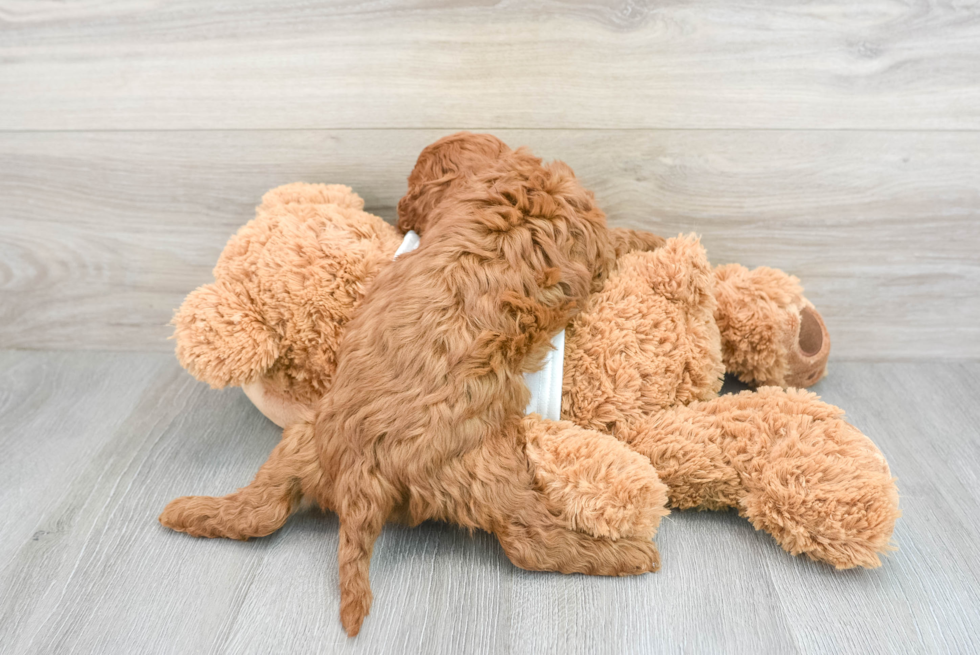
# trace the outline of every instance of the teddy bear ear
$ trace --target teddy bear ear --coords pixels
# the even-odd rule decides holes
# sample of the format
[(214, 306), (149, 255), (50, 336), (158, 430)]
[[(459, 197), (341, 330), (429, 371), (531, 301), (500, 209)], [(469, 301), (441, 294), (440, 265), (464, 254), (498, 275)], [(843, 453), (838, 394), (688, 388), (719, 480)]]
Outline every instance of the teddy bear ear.
[(664, 246), (666, 242), (664, 238), (652, 233), (626, 228), (608, 228), (608, 234), (617, 259), (631, 252), (647, 252), (656, 250)]
[(280, 186), (273, 189), (264, 194), (258, 211), (267, 210), (286, 205), (295, 204), (305, 205), (328, 204), (360, 210), (364, 209), (364, 200), (348, 186), (304, 183), (299, 182)]
[(265, 323), (244, 289), (225, 282), (200, 286), (188, 296), (172, 320), (178, 360), (194, 377), (216, 388), (241, 385), (254, 379), (271, 367), (279, 355), (279, 336)]
[(712, 270), (699, 237), (692, 233), (665, 240), (665, 245), (649, 254), (640, 253), (633, 256), (646, 262), (644, 277), (655, 291), (674, 302), (682, 303), (687, 306), (700, 308), (708, 304), (713, 310), (714, 304), (712, 289)]

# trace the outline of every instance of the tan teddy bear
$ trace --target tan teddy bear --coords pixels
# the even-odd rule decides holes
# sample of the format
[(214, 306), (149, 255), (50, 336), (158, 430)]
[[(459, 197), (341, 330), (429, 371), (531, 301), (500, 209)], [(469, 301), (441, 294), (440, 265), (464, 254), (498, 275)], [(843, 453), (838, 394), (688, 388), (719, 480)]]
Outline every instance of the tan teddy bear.
[[(652, 252), (625, 252), (602, 290), (566, 329), (561, 415), (565, 422), (611, 435), (650, 462), (668, 488), (671, 507), (713, 509), (734, 507), (757, 527), (771, 533), (784, 549), (843, 568), (879, 565), (899, 512), (897, 491), (883, 456), (869, 439), (842, 419), (844, 413), (802, 390), (771, 387), (718, 397), (725, 368), (749, 383), (808, 386), (824, 375), (830, 342), (820, 316), (805, 298), (797, 280), (773, 269), (748, 270), (735, 264), (712, 269), (696, 237), (677, 237)], [(242, 386), (259, 409), (280, 426), (289, 424), (330, 387), (338, 338), (375, 275), (393, 258), (403, 238), (395, 228), (363, 210), (363, 201), (346, 186), (293, 183), (267, 193), (254, 218), (231, 239), (214, 271), (216, 281), (191, 293), (174, 318), (178, 359), (196, 377), (216, 387)], [(597, 536), (651, 535), (662, 510), (645, 506), (659, 497), (628, 454), (597, 442), (597, 432), (555, 429), (543, 420), (540, 435), (526, 446), (540, 485), (560, 504), (577, 528)], [(588, 460), (592, 453), (603, 460), (601, 467)]]
[[(291, 422), (290, 415), (317, 400), (328, 388), (336, 363), (334, 357), (342, 329), (380, 268), (391, 261), (404, 237), (382, 219), (363, 211), (364, 201), (347, 186), (295, 183), (267, 192), (254, 218), (229, 240), (213, 272), (216, 282), (202, 286), (190, 294), (174, 317), (177, 358), (194, 376), (216, 388), (239, 385), (270, 419), (281, 427)], [(821, 317), (804, 297), (798, 279), (765, 266), (751, 271), (734, 263), (714, 269), (715, 320), (719, 325), (725, 369), (752, 385), (810, 386), (824, 376), (831, 342)]]

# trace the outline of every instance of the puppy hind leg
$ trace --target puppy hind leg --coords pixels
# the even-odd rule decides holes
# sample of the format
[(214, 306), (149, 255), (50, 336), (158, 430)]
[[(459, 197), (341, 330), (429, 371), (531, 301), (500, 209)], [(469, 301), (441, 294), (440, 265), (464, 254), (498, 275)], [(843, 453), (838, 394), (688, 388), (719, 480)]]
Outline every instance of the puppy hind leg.
[(298, 505), (305, 491), (313, 487), (320, 475), (320, 468), (314, 443), (313, 423), (301, 422), (286, 428), (280, 442), (258, 472), (253, 482), (235, 493), (222, 497), (194, 496), (181, 497), (170, 502), (159, 517), (160, 523), (166, 527), (195, 536), (228, 538), (241, 540), (268, 535), (281, 527)]

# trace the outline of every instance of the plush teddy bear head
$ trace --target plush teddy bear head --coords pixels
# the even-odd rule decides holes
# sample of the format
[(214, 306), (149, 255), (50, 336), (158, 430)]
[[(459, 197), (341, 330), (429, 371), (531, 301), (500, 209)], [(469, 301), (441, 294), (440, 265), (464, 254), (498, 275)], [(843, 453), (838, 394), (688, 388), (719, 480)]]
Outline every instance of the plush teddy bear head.
[[(797, 279), (772, 269), (749, 270), (735, 264), (710, 269), (700, 245), (688, 239), (671, 239), (654, 252), (627, 252), (618, 258), (615, 272), (570, 329), (565, 355), (564, 409), (588, 414), (585, 423), (608, 430), (631, 408), (642, 411), (714, 396), (725, 369), (750, 383), (808, 387), (824, 375), (829, 343), (822, 319), (802, 295)], [(231, 239), (214, 270), (215, 281), (191, 292), (173, 319), (178, 359), (191, 374), (214, 387), (241, 386), (260, 410), (280, 426), (292, 422), (328, 389), (336, 366), (335, 355), (342, 331), (379, 271), (390, 262), (403, 238), (394, 227), (361, 209), (363, 201), (347, 187), (294, 183), (267, 193), (254, 218)], [(600, 397), (602, 406), (583, 409)]]
[[(403, 238), (398, 229), (364, 210), (364, 201), (347, 186), (297, 183), (275, 188), (264, 196), (254, 218), (229, 241), (214, 270), (215, 281), (191, 292), (173, 319), (178, 359), (194, 376), (216, 388), (239, 385), (266, 415), (281, 426), (290, 422), (329, 388), (336, 365), (335, 353), (343, 329), (381, 268), (391, 261)], [(588, 328), (599, 348), (604, 333), (642, 298), (661, 304), (684, 288), (711, 289), (713, 315), (725, 369), (753, 385), (810, 386), (824, 375), (831, 342), (821, 316), (804, 297), (798, 279), (768, 267), (749, 270), (734, 263), (713, 269), (711, 285), (689, 285), (700, 258), (680, 257), (672, 262), (632, 252), (663, 247), (661, 236), (614, 228), (611, 233), (618, 260), (618, 297), (597, 297), (594, 304), (603, 317)], [(512, 150), (492, 135), (460, 133), (438, 140), (423, 151), (409, 178), (409, 191), (398, 205), (400, 228), (424, 231), (426, 218), (446, 193)], [(650, 262), (657, 260), (667, 267), (657, 273), (659, 293), (651, 296)], [(691, 370), (714, 369), (714, 363), (690, 364)], [(591, 379), (578, 378), (582, 385), (599, 383), (600, 370)], [(639, 361), (633, 373), (649, 368)]]
[(380, 218), (363, 211), (363, 200), (347, 186), (297, 183), (280, 187), (265, 194), (254, 218), (229, 240), (214, 270), (214, 282), (198, 288), (187, 297), (173, 319), (176, 354), (181, 364), (195, 376), (213, 387), (242, 386), (257, 405), (276, 423), (287, 423), (304, 407), (309, 406), (327, 390), (336, 367), (335, 354), (341, 332), (381, 267), (389, 262), (402, 239), (395, 228)]
[[(347, 186), (295, 183), (267, 192), (253, 219), (229, 241), (214, 270), (215, 283), (204, 285), (189, 295), (173, 319), (178, 359), (194, 376), (216, 388), (240, 385), (265, 415), (281, 426), (290, 423), (328, 389), (336, 366), (335, 353), (342, 331), (378, 272), (391, 260), (403, 237), (397, 229), (363, 210), (364, 201)], [(751, 271), (737, 265), (726, 265), (713, 270), (713, 308), (724, 366), (748, 383), (809, 386), (824, 375), (830, 341), (821, 317), (803, 296), (797, 279), (765, 267)], [(495, 136), (459, 133), (437, 141), (424, 150), (409, 178), (409, 191), (399, 203), (399, 226), (425, 231), (425, 217), (448, 191), (511, 150)], [(650, 292), (649, 267), (630, 251), (655, 249), (666, 242), (655, 235), (614, 228), (611, 233), (618, 260), (620, 294)], [(690, 260), (668, 266), (675, 282), (662, 284), (661, 302), (672, 287), (682, 288), (691, 275)], [(620, 320), (607, 309), (602, 322)], [(601, 339), (604, 328), (593, 326), (594, 338)], [(596, 306), (613, 301), (599, 298)], [(621, 307), (626, 312), (636, 298)]]

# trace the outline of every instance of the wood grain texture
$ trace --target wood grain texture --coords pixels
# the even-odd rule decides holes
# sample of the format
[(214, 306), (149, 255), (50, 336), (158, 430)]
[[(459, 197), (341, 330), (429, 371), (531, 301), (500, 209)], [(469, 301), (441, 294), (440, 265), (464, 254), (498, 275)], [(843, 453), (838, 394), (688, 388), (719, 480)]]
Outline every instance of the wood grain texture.
[(164, 3), (103, 1), (64, 3), (6, 0), (0, 4), (0, 130), (294, 128), (751, 128), (980, 129), (980, 5), (974, 2), (872, 0), (782, 3), (777, 7), (764, 0), (728, 1), (542, 0), (498, 4), (479, 0), (338, 0), (323, 3), (263, 1), (219, 5), (206, 9), (191, 0)]
[[(498, 3), (481, 0), (346, 0), (224, 3), (0, 0), (0, 348), (63, 350), (0, 353), (0, 652), (333, 653), (980, 652), (980, 409), (980, 363), (838, 363), (842, 359), (980, 358), (980, 2), (765, 2), (605, 0), (538, 0)], [(280, 436), (237, 390), (216, 393), (195, 382), (161, 351), (169, 350), (167, 321), (186, 293), (205, 281), (224, 244), (270, 187), (297, 180), (347, 183), (366, 198), (368, 209), (390, 219), (418, 150), (441, 135), (463, 128), (487, 131), (572, 165), (618, 226), (702, 234), (712, 261), (776, 266), (800, 276), (834, 336), (832, 372), (816, 389), (880, 445), (899, 481), (904, 514), (894, 536), (899, 549), (878, 571), (837, 572), (788, 555), (733, 513), (674, 513), (656, 537), (665, 562), (660, 574), (616, 580), (530, 573), (513, 568), (488, 534), (468, 535), (450, 526), (385, 527), (371, 569), (377, 601), (360, 638), (347, 641), (337, 619), (336, 517), (304, 511), (276, 535), (248, 543), (195, 540), (163, 530), (155, 520), (167, 500), (184, 493), (224, 493), (246, 483)]]
[[(620, 653), (629, 652), (824, 653), (828, 652), (961, 653), (980, 650), (980, 533), (975, 518), (980, 507), (980, 411), (973, 400), (980, 385), (980, 363), (836, 365), (816, 390), (827, 400), (848, 408), (850, 420), (877, 441), (899, 480), (903, 511), (894, 538), (899, 548), (879, 570), (839, 572), (787, 554), (733, 513), (674, 512), (656, 536), (664, 559), (660, 573), (633, 578), (607, 579), (523, 572), (510, 565), (493, 538), (433, 523), (415, 529), (387, 526), (376, 548), (371, 577), (377, 600), (359, 638), (348, 642), (338, 622), (336, 517), (310, 510), (293, 517), (277, 535), (245, 543), (193, 539), (161, 529), (155, 518), (168, 499), (183, 493), (223, 493), (246, 482), (274, 445), (279, 433), (237, 392), (214, 392), (191, 380), (168, 356), (159, 354), (0, 352), (1, 379), (19, 382), (0, 385), (0, 434), (4, 437), (0, 471), (0, 520), (4, 565), (0, 566), (0, 653), (99, 652), (220, 653), (330, 652), (335, 653)], [(66, 426), (77, 426), (67, 441)]]
[[(844, 131), (618, 131), (496, 130), (510, 144), (527, 144), (544, 157), (568, 160), (585, 184), (594, 189), (612, 224), (647, 229), (669, 236), (692, 231), (700, 233), (714, 263), (737, 261), (749, 266), (772, 265), (799, 276), (830, 327), (836, 358), (857, 359), (980, 357), (980, 156), (980, 133), (859, 133)], [(252, 216), (262, 194), (273, 186), (298, 180), (347, 183), (365, 197), (369, 210), (390, 219), (418, 151), (447, 131), (419, 130), (142, 132), (0, 134), (0, 320), (0, 346), (11, 348), (170, 350), (168, 320), (187, 292), (211, 279), (210, 271), (227, 239)]]

